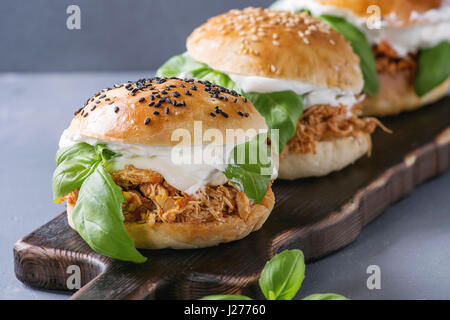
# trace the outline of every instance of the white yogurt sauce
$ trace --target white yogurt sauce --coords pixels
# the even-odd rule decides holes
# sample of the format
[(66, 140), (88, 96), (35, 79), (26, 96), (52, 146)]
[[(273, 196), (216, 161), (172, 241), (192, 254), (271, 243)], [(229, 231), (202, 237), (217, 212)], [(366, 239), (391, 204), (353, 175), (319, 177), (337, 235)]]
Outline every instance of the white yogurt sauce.
[[(376, 44), (383, 40), (389, 43), (397, 52), (401, 56), (406, 56), (410, 51), (431, 47), (443, 41), (450, 41), (450, 1), (446, 0), (440, 8), (430, 10), (421, 14), (413, 11), (409, 20), (426, 20), (426, 22), (411, 26), (402, 28), (396, 28), (391, 26), (385, 21), (381, 21), (381, 29), (369, 29), (367, 25), (367, 18), (357, 16), (350, 10), (330, 5), (324, 5), (311, 0), (283, 0), (274, 4), (274, 8), (294, 11), (304, 9), (310, 10), (312, 15), (316, 16), (324, 14), (336, 16), (344, 18), (357, 27), (365, 34), (370, 44)], [(389, 19), (395, 19), (395, 15), (391, 15)]]

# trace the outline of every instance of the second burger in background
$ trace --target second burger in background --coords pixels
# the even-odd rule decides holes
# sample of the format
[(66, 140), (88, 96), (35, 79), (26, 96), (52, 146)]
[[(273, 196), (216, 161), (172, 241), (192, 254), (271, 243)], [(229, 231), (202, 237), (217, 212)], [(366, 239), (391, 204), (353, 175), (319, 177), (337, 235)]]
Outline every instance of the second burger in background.
[(413, 110), (436, 101), (446, 95), (450, 87), (450, 0), (320, 0), (280, 0), (273, 4), (274, 8), (290, 10), (294, 12), (306, 12), (323, 20), (340, 33), (351, 43), (354, 50), (360, 56), (362, 69), (365, 77), (365, 92), (369, 95), (364, 104), (364, 114), (383, 116)]
[(160, 76), (192, 77), (213, 82), (231, 89), (237, 90), (253, 102), (255, 106), (265, 119), (270, 129), (278, 129), (277, 147), (281, 155), (280, 159), (279, 178), (288, 179), (326, 175), (330, 172), (344, 168), (371, 150), (371, 134), (380, 122), (372, 118), (359, 118), (364, 83), (358, 57), (344, 37), (320, 20), (305, 14), (297, 14), (287, 11), (252, 8), (234, 10), (210, 19), (191, 34), (187, 41), (188, 52), (172, 58), (157, 71)]

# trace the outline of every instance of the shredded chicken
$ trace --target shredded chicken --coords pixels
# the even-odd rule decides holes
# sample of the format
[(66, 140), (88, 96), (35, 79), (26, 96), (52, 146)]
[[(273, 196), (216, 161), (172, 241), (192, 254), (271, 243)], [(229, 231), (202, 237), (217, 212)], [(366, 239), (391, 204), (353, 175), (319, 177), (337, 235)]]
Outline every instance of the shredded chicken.
[(378, 73), (396, 73), (402, 71), (407, 71), (411, 80), (413, 82), (417, 65), (417, 52), (411, 52), (405, 57), (400, 57), (394, 49), (385, 41), (381, 41), (378, 45), (374, 46), (373, 50), (376, 60), (376, 67)]
[[(227, 184), (216, 186), (207, 186), (199, 191), (194, 195), (189, 195), (170, 186), (159, 173), (149, 170), (142, 170), (130, 165), (124, 169), (111, 174), (112, 178), (116, 184), (122, 188), (125, 201), (122, 206), (125, 221), (130, 222), (147, 223), (151, 225), (157, 222), (163, 222), (172, 223), (179, 222), (200, 223), (214, 221), (220, 221), (227, 216), (236, 215), (242, 219), (246, 220), (254, 205), (244, 194), (231, 184)], [(67, 200), (72, 204), (76, 204), (78, 189), (68, 195)]]
[(354, 107), (350, 116), (346, 106), (334, 107), (323, 105), (318, 105), (308, 108), (298, 121), (296, 134), (288, 143), (284, 151), (284, 155), (289, 149), (299, 153), (316, 153), (316, 141), (330, 140), (335, 138), (353, 136), (360, 132), (371, 134), (379, 125), (384, 131), (391, 132), (386, 128), (376, 119), (370, 117), (358, 118), (356, 114), (360, 112), (361, 106), (359, 105)]

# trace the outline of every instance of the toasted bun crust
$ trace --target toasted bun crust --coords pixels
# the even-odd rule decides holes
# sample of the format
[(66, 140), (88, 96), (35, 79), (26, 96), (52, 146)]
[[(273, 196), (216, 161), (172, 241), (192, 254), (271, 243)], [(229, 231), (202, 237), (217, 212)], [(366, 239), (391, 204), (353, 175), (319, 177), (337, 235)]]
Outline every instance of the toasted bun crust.
[(440, 85), (422, 97), (417, 96), (411, 83), (409, 71), (405, 70), (394, 73), (378, 73), (380, 84), (379, 94), (375, 97), (368, 97), (364, 102), (363, 114), (366, 116), (379, 116), (394, 115), (406, 111), (411, 111), (436, 101), (445, 96), (448, 92), (450, 88), (450, 78), (445, 81)]
[(320, 141), (316, 142), (316, 153), (306, 153), (288, 152), (285, 156), (280, 158), (280, 164), (278, 178), (288, 180), (292, 180), (300, 178), (325, 176), (334, 171), (338, 171), (342, 169), (355, 161), (371, 150), (371, 138), (369, 134), (360, 132), (354, 137), (349, 137), (339, 138), (327, 141)]
[[(204, 82), (175, 79), (161, 79), (145, 79), (103, 90), (87, 101), (86, 106), (77, 112), (67, 132), (71, 135), (80, 135), (101, 140), (144, 145), (176, 145), (181, 142), (177, 139), (172, 139), (173, 132), (179, 128), (188, 130), (194, 140), (194, 125), (194, 121), (202, 121), (202, 129), (205, 131), (209, 129), (217, 129), (225, 135), (227, 129), (267, 129), (264, 118), (259, 114), (251, 102), (233, 91)], [(216, 105), (222, 111), (217, 114)], [(188, 145), (197, 142), (193, 141), (188, 141)], [(174, 100), (178, 106), (172, 105)], [(170, 102), (165, 101), (170, 98)]]
[[(436, 9), (444, 5), (444, 0), (360, 0), (313, 0), (316, 2), (327, 5), (331, 5), (350, 10), (357, 16), (362, 17), (368, 17), (367, 9), (372, 5), (376, 5), (380, 8), (381, 18), (387, 22), (391, 27), (404, 27), (416, 24), (425, 23), (428, 21), (420, 18), (421, 13), (434, 9)], [(416, 15), (410, 15), (414, 12), (419, 14), (418, 18), (410, 19)]]
[(250, 75), (271, 78), (297, 80), (323, 87), (332, 87), (350, 91), (360, 91), (363, 85), (363, 79), (359, 64), (359, 57), (354, 54), (350, 45), (343, 36), (333, 30), (323, 22), (306, 14), (297, 14), (287, 11), (267, 9), (248, 8), (243, 10), (234, 10), (210, 19), (191, 34), (187, 41), (187, 50), (193, 58), (223, 72), (244, 75)]
[[(223, 243), (241, 239), (245, 237), (252, 232), (259, 230), (266, 220), (273, 208), (275, 199), (272, 190), (270, 189), (260, 204), (254, 205), (253, 209), (246, 220), (233, 216), (225, 218), (223, 222), (214, 222), (198, 224), (186, 223), (157, 223), (152, 226), (148, 224), (129, 223), (125, 222), (125, 227), (131, 239), (134, 241), (136, 248), (145, 249), (161, 249), (165, 248), (182, 249), (186, 249), (199, 248), (213, 246)], [(72, 219), (72, 215), (74, 207), (67, 203), (67, 210), (68, 222), (71, 228), (75, 229)]]

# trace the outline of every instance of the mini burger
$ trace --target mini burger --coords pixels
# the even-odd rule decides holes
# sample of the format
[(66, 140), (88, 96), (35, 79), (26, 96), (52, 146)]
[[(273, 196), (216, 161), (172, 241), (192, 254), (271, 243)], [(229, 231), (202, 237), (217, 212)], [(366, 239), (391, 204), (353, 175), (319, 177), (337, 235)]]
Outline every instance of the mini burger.
[(296, 12), (306, 12), (323, 20), (328, 23), (350, 41), (355, 51), (360, 57), (366, 83), (365, 90), (368, 96), (364, 103), (364, 115), (391, 115), (415, 109), (435, 101), (446, 95), (450, 87), (450, 0), (357, 0), (280, 0), (273, 5), (274, 8), (286, 9)]
[(344, 168), (371, 150), (371, 135), (378, 123), (375, 119), (358, 117), (361, 104), (364, 81), (359, 64), (360, 60), (344, 37), (322, 21), (304, 13), (299, 14), (279, 10), (248, 8), (243, 10), (234, 10), (210, 19), (191, 34), (187, 41), (187, 53), (172, 58), (159, 69), (157, 74), (164, 76), (192, 77), (213, 82), (240, 92), (252, 102), (265, 119), (271, 131), (271, 142), (280, 153), (279, 178), (288, 179), (326, 175), (333, 171)]
[(136, 249), (182, 248), (200, 248), (240, 239), (261, 228), (273, 208), (274, 198), (270, 183), (276, 176), (276, 169), (271, 162), (271, 151), (268, 143), (266, 123), (249, 100), (235, 92), (205, 81), (153, 78), (118, 85), (101, 91), (87, 101), (84, 107), (77, 111), (68, 129), (63, 132), (56, 158), (57, 167), (53, 177), (53, 192), (56, 200), (67, 201), (68, 223), (96, 252), (117, 259), (139, 263), (146, 260)]

